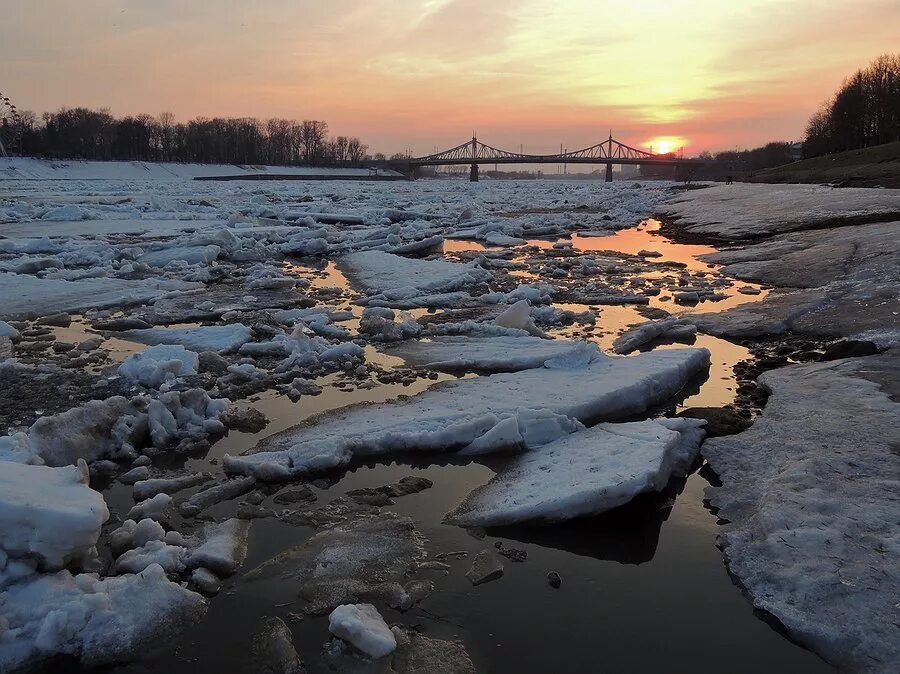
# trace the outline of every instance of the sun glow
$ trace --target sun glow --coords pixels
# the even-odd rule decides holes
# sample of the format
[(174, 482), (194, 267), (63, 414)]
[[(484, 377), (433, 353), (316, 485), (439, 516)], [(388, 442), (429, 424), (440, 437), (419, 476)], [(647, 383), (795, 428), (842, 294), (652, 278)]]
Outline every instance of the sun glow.
[(688, 143), (685, 138), (672, 136), (666, 136), (664, 137), (656, 137), (645, 142), (644, 145), (649, 151), (655, 154), (666, 154), (679, 151), (683, 148), (685, 148)]

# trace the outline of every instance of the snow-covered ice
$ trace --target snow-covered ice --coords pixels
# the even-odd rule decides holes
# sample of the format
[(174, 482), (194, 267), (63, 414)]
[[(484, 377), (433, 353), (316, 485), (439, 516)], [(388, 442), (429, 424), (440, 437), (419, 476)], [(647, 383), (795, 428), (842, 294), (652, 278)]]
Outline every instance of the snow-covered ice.
[(258, 445), (255, 453), (239, 456), (225, 456), (223, 462), (227, 471), (254, 476), (263, 480), (285, 480), (306, 473), (325, 470), (347, 464), (353, 456), (363, 456), (403, 450), (452, 451), (464, 448), (521, 409), (546, 410), (587, 423), (636, 415), (674, 396), (692, 378), (708, 369), (710, 354), (705, 348), (653, 352), (631, 357), (610, 357), (595, 351), (591, 360), (580, 359), (569, 367), (545, 367), (452, 382), (403, 402), (348, 409), (325, 416), (315, 425), (298, 427), (270, 437)]
[(594, 347), (584, 342), (542, 339), (529, 336), (518, 337), (498, 336), (494, 337), (464, 336), (435, 336), (426, 341), (407, 341), (387, 351), (402, 358), (411, 364), (433, 369), (450, 371), (472, 369), (496, 372), (508, 372), (539, 367), (543, 367), (548, 360), (575, 355), (580, 352)]
[(34, 559), (45, 569), (56, 570), (68, 565), (89, 562), (94, 554), (101, 527), (110, 515), (102, 495), (89, 487), (87, 467), (82, 460), (78, 466), (48, 467), (0, 461), (0, 551), (4, 557)]
[(896, 497), (900, 488), (900, 461), (896, 450), (900, 443), (900, 406), (878, 387), (881, 381), (891, 381), (896, 392), (896, 351), (884, 355), (789, 367), (765, 373), (760, 380), (772, 393), (760, 418), (745, 433), (712, 439), (704, 445), (704, 455), (723, 483), (721, 487), (709, 488), (708, 495), (726, 524), (719, 538), (731, 573), (736, 577), (756, 607), (774, 615), (795, 639), (847, 671), (894, 672), (900, 657), (900, 629), (896, 620), (900, 581), (900, 525)]
[(6, 588), (0, 596), (0, 610), (5, 620), (4, 629), (0, 631), (0, 671), (10, 671), (57, 654), (72, 654), (89, 666), (118, 662), (154, 645), (158, 639), (167, 638), (183, 627), (200, 619), (206, 611), (206, 603), (201, 596), (169, 580), (159, 565), (151, 564), (142, 573), (102, 579), (90, 574), (73, 575), (68, 571), (30, 576)]
[(122, 332), (116, 336), (150, 345), (179, 345), (191, 351), (200, 352), (209, 350), (223, 352), (229, 352), (237, 349), (252, 338), (252, 332), (250, 328), (241, 324), (202, 326), (194, 328), (152, 328), (128, 330)]
[(703, 435), (704, 420), (680, 418), (626, 423), (604, 423), (573, 433), (524, 453), (517, 457), (486, 485), (477, 489), (448, 516), (448, 520), (462, 526), (497, 526), (530, 520), (557, 521), (598, 514), (626, 503), (642, 492), (661, 490), (673, 475), (683, 475), (697, 456)]
[(329, 617), (329, 631), (336, 636), (346, 641), (373, 658), (381, 658), (394, 651), (397, 645), (395, 637), (377, 609), (372, 604), (344, 604), (334, 609)]
[(119, 374), (127, 379), (151, 388), (159, 388), (162, 384), (182, 376), (196, 374), (199, 361), (197, 353), (179, 345), (158, 344), (138, 353), (128, 356), (119, 367)]

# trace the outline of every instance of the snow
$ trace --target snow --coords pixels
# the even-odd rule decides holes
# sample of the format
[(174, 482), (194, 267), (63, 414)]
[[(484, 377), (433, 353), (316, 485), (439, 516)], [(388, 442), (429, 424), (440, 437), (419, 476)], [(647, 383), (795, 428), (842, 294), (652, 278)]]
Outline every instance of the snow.
[(387, 350), (389, 354), (403, 358), (408, 364), (445, 371), (474, 370), (497, 372), (509, 372), (533, 368), (543, 367), (548, 360), (573, 354), (583, 349), (591, 349), (592, 345), (585, 342), (543, 339), (529, 336), (516, 337), (504, 336), (489, 337), (471, 336), (435, 336), (426, 341), (409, 341)]
[(876, 219), (887, 214), (900, 214), (900, 190), (893, 189), (835, 188), (818, 185), (783, 185), (738, 183), (733, 185), (719, 185), (700, 190), (683, 192), (666, 210), (684, 220), (683, 224), (689, 233), (716, 236), (731, 240), (752, 239), (781, 232), (806, 229), (843, 219)]
[(205, 612), (206, 604), (202, 597), (168, 580), (163, 569), (157, 565), (150, 565), (140, 574), (101, 579), (89, 574), (73, 575), (67, 571), (27, 577), (5, 589), (0, 599), (0, 609), (6, 621), (5, 629), (0, 630), (0, 671), (11, 671), (57, 654), (75, 655), (86, 665), (93, 666), (121, 661), (147, 648), (157, 639), (168, 638), (185, 625), (199, 620)]
[(0, 551), (12, 558), (36, 559), (43, 568), (53, 570), (62, 568), (68, 564), (88, 562), (96, 554), (95, 547), (100, 534), (100, 528), (110, 515), (102, 495), (88, 487), (88, 473), (86, 464), (82, 461), (76, 466), (54, 467), (29, 465), (2, 461), (0, 465)]
[(897, 517), (897, 495), (900, 488), (899, 435), (900, 407), (878, 384), (886, 381), (897, 391), (897, 351), (882, 355), (789, 367), (764, 373), (759, 382), (772, 392), (764, 411), (750, 429), (738, 435), (711, 439), (704, 445), (704, 454), (723, 485), (706, 491), (720, 518), (727, 521), (719, 538), (730, 570), (756, 607), (772, 614), (784, 625), (791, 637), (846, 671), (891, 672), (900, 660), (900, 629), (896, 620), (900, 581), (900, 524)]
[(151, 388), (159, 388), (162, 384), (173, 380), (181, 376), (196, 374), (199, 363), (198, 354), (183, 347), (160, 344), (128, 356), (119, 367), (118, 371), (120, 375), (127, 379)]
[(0, 316), (6, 319), (45, 315), (64, 311), (76, 313), (86, 309), (139, 304), (158, 298), (172, 291), (196, 288), (197, 284), (174, 280), (160, 279), (133, 280), (113, 278), (85, 278), (71, 281), (8, 273), (0, 273)]
[[(198, 177), (223, 176), (264, 176), (268, 174), (299, 176), (308, 175), (369, 176), (369, 168), (329, 168), (298, 166), (248, 166), (187, 163), (161, 163), (138, 161), (46, 160), (26, 157), (0, 158), (0, 179), (53, 180), (129, 180), (171, 182), (188, 180)], [(398, 175), (394, 172), (379, 170), (380, 175)]]
[(673, 475), (683, 475), (697, 456), (705, 422), (697, 419), (679, 418), (626, 423), (604, 423), (570, 434), (518, 456), (487, 484), (477, 489), (448, 516), (448, 520), (462, 526), (492, 526), (512, 524), (530, 520), (557, 521), (598, 514), (626, 503), (642, 492), (661, 490)]
[(237, 350), (242, 345), (252, 339), (252, 330), (247, 326), (239, 323), (222, 325), (202, 326), (194, 328), (151, 328), (127, 330), (117, 334), (119, 337), (150, 345), (179, 345), (191, 351), (199, 352), (211, 350), (225, 353)]
[(224, 455), (223, 464), (226, 470), (275, 481), (345, 465), (353, 457), (405, 450), (450, 451), (462, 449), (520, 409), (547, 410), (587, 424), (635, 415), (674, 396), (691, 378), (708, 369), (710, 353), (703, 348), (653, 352), (631, 357), (610, 357), (597, 352), (554, 366), (450, 382), (402, 402), (352, 408), (320, 417), (316, 424), (297, 427), (264, 439), (251, 454), (239, 456)]
[(346, 641), (373, 658), (381, 658), (393, 652), (397, 646), (395, 637), (376, 608), (370, 604), (346, 604), (336, 607), (329, 616), (329, 631), (336, 636)]

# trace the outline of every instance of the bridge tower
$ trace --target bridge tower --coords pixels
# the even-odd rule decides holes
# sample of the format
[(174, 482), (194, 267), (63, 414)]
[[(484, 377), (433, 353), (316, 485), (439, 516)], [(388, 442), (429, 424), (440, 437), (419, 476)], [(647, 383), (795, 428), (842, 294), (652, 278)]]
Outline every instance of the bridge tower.
[(470, 166), (470, 174), (469, 178), (470, 182), (479, 182), (479, 169), (478, 164), (473, 161), (477, 159), (477, 138), (475, 133), (473, 131), (473, 135), (471, 143), (471, 157), (473, 162)]
[[(612, 163), (608, 162), (605, 166), (606, 167), (605, 174), (605, 182), (613, 182), (612, 167)], [(609, 146), (607, 157), (612, 157), (612, 149), (613, 141), (612, 134), (610, 129), (608, 142)]]

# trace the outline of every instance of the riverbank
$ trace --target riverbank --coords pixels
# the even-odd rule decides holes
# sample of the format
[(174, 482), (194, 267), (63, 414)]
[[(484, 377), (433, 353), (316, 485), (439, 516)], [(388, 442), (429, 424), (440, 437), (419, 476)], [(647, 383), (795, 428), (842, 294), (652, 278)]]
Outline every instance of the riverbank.
[(807, 159), (755, 172), (745, 179), (753, 183), (790, 183), (829, 184), (844, 187), (865, 187), (900, 188), (900, 143), (890, 143), (883, 145)]
[[(724, 186), (688, 193), (674, 202), (668, 214), (678, 218), (667, 230), (733, 241), (730, 248), (704, 257), (739, 278), (776, 287), (758, 304), (692, 317), (699, 330), (767, 348), (767, 371), (757, 384), (771, 396), (751, 429), (736, 436), (707, 440), (702, 452), (722, 482), (706, 493), (725, 524), (720, 540), (729, 568), (756, 607), (775, 615), (795, 638), (848, 671), (892, 671), (899, 657), (895, 598), (900, 592), (900, 527), (897, 523), (900, 464), (895, 448), (900, 444), (900, 322), (900, 219), (890, 219), (900, 202), (900, 191), (846, 190), (847, 197), (809, 207), (810, 197), (822, 189), (758, 186), (730, 190)], [(810, 340), (828, 340), (825, 350), (812, 349)], [(764, 199), (766, 209), (751, 207)]]

